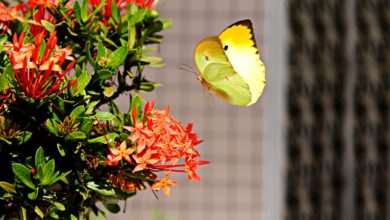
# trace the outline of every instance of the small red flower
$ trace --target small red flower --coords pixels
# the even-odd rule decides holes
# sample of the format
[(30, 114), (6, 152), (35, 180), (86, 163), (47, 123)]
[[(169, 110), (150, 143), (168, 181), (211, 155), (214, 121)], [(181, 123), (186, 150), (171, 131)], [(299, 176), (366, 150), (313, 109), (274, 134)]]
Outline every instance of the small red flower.
[(170, 189), (169, 187), (177, 185), (177, 182), (173, 180), (170, 179), (171, 173), (172, 172), (168, 172), (165, 178), (158, 180), (150, 187), (155, 190), (159, 190), (162, 189), (165, 195), (169, 197), (170, 195)]
[(135, 150), (135, 148), (127, 148), (126, 140), (125, 142), (124, 140), (121, 144), (116, 146), (116, 148), (109, 148), (110, 152), (110, 155), (108, 155), (108, 161), (105, 162), (106, 164), (111, 166), (115, 166), (123, 159), (125, 159), (127, 162), (132, 163), (130, 156)]

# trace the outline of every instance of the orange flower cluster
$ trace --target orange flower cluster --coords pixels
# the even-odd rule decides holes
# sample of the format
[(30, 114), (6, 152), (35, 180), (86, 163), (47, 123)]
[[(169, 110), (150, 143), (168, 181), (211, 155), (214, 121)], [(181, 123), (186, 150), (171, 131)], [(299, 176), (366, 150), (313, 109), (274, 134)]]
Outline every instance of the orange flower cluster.
[(163, 188), (164, 193), (169, 194), (168, 186), (176, 185), (176, 182), (169, 179), (171, 172), (187, 172), (189, 181), (194, 180), (200, 182), (200, 178), (196, 171), (199, 165), (207, 164), (207, 161), (199, 161), (199, 152), (194, 148), (203, 141), (198, 140), (196, 134), (192, 133), (192, 124), (189, 124), (185, 127), (178, 121), (169, 115), (169, 109), (161, 110), (154, 109), (154, 103), (146, 103), (142, 121), (137, 121), (137, 110), (133, 107), (132, 116), (132, 120), (135, 126), (125, 126), (123, 127), (131, 133), (128, 138), (135, 146), (127, 146), (125, 140), (115, 148), (110, 148), (110, 154), (107, 158), (106, 164), (112, 166), (116, 166), (124, 159), (130, 164), (134, 166), (133, 173), (145, 170), (156, 171), (169, 171), (165, 178), (156, 181), (152, 188), (155, 189)]
[[(73, 68), (75, 61), (71, 54), (72, 51), (70, 47), (59, 49), (56, 44), (57, 42), (56, 32), (53, 32), (47, 42), (44, 50), (42, 54), (40, 54), (41, 45), (45, 34), (42, 32), (36, 36), (34, 44), (30, 43), (24, 43), (25, 37), (23, 32), (18, 39), (14, 34), (13, 44), (4, 46), (6, 52), (10, 57), (11, 63), (14, 69), (15, 78), (19, 85), (19, 88), (23, 91), (25, 96), (33, 98), (35, 100), (40, 100), (51, 94), (58, 94), (68, 87), (77, 82), (74, 80), (67, 85), (61, 88), (61, 84), (65, 79), (66, 74)], [(66, 60), (70, 61), (65, 70), (63, 71), (61, 66)]]
[(11, 21), (15, 18), (17, 18), (16, 14), (16, 10), (15, 9), (11, 9), (7, 7), (1, 2), (0, 3), (0, 30), (2, 30), (1, 33), (7, 32), (9, 30), (11, 23)]

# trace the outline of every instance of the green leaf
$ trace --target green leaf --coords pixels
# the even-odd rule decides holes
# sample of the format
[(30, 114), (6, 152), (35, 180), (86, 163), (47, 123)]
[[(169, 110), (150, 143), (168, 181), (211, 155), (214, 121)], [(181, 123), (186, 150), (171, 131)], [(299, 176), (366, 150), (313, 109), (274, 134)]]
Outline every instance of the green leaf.
[(8, 38), (6, 34), (2, 34), (1, 36), (0, 34), (0, 44), (2, 45), (6, 42)]
[(82, 123), (81, 122), (79, 130), (85, 134), (88, 134), (89, 135), (93, 125), (93, 120), (90, 118), (85, 118), (87, 117), (83, 118)]
[(9, 145), (12, 145), (12, 142), (0, 137), (0, 141), (2, 141)]
[(94, 109), (96, 106), (100, 101), (91, 101), (93, 102), (89, 102), (87, 106), (87, 110), (86, 110), (85, 114), (89, 115), (93, 113)]
[(28, 194), (28, 198), (31, 200), (35, 200), (38, 196), (39, 192), (39, 188), (36, 188), (35, 191), (32, 192)]
[[(104, 135), (100, 136), (99, 137), (88, 140), (88, 143), (92, 144), (93, 143), (97, 143), (106, 144), (106, 140), (104, 136)], [(109, 144), (110, 143), (111, 143), (116, 140), (115, 139), (119, 137), (120, 136), (116, 133), (110, 133), (106, 134), (106, 136)]]
[(85, 23), (88, 21), (88, 2), (90, 1), (86, 0), (83, 0), (81, 8), (81, 18), (84, 24)]
[(145, 82), (141, 82), (140, 89), (139, 89), (140, 91), (149, 92), (153, 91), (155, 88), (161, 86), (161, 84), (153, 82), (147, 82), (143, 81)]
[[(105, 0), (101, 0), (100, 4), (98, 5), (92, 13), (93, 14), (91, 14), (87, 17), (87, 21), (91, 19), (91, 17), (94, 17), (97, 13), (101, 11), (104, 6), (106, 5), (106, 1)], [(88, 1), (90, 0), (86, 0)]]
[(46, 42), (43, 40), (41, 43), (38, 53), (38, 57), (41, 59), (45, 51), (46, 47)]
[(112, 113), (108, 112), (97, 112), (94, 117), (96, 116), (98, 119), (99, 120), (111, 120), (115, 118), (115, 117)]
[(38, 206), (35, 206), (34, 210), (37, 215), (41, 218), (45, 217), (44, 216), (44, 213), (42, 212)]
[(32, 183), (31, 179), (30, 170), (22, 164), (18, 163), (13, 163), (12, 166), (12, 170), (15, 176), (25, 185), (31, 189), (35, 190), (36, 188), (34, 184)]
[(70, 216), (70, 220), (78, 220), (78, 218), (72, 214)]
[(55, 134), (53, 135), (58, 136), (58, 130), (57, 132), (58, 124), (55, 120), (51, 119), (47, 119), (45, 124), (48, 129), (50, 133)]
[(57, 143), (57, 149), (61, 156), (63, 157), (67, 154), (66, 153), (61, 144), (59, 143)]
[(65, 206), (61, 203), (57, 202), (55, 202), (53, 203), (56, 208), (61, 211), (65, 211), (66, 210)]
[(55, 177), (50, 180), (50, 184), (48, 185), (51, 185), (55, 183), (60, 180), (61, 180), (65, 183), (68, 183), (67, 179), (65, 177), (70, 173), (72, 172), (70, 171), (66, 171), (68, 172), (62, 173), (62, 174), (58, 176), (59, 172), (60, 171), (56, 171), (55, 175), (54, 175)]
[(152, 66), (153, 65), (160, 63), (162, 60), (162, 58), (155, 56), (145, 56), (147, 57), (142, 57), (140, 60), (140, 61), (148, 63)]
[(81, 13), (81, 7), (78, 1), (75, 1), (74, 6), (74, 14), (79, 24), (83, 23), (82, 22)]
[(0, 77), (0, 92), (7, 88), (9, 85), (9, 83), (8, 78), (6, 74), (2, 74)]
[(23, 207), (22, 206), (19, 212), (19, 219), (23, 220), (27, 220), (28, 219), (27, 216), (27, 210)]
[(136, 40), (136, 30), (135, 25), (130, 25), (132, 24), (128, 23), (129, 27), (128, 25), (128, 51), (131, 51), (134, 47)]
[[(95, 61), (92, 56), (90, 49), (90, 43), (91, 45), (90, 41), (87, 41), (85, 48), (85, 51), (87, 55), (87, 58), (89, 62), (92, 66), (94, 70), (98, 69), (98, 67)], [(83, 1), (87, 1), (89, 0), (85, 0)]]
[(109, 79), (114, 75), (116, 74), (116, 70), (115, 70), (102, 69), (97, 72), (97, 76), (96, 80), (99, 80), (103, 81)]
[(86, 137), (85, 133), (84, 133), (80, 131), (77, 131), (73, 132), (69, 134), (66, 135), (65, 138), (66, 141), (74, 141), (86, 139)]
[(82, 116), (85, 112), (85, 108), (82, 104), (81, 106), (79, 106), (74, 109), (73, 110), (70, 114), (70, 118), (74, 118), (76, 116)]
[(109, 190), (105, 189), (98, 189), (99, 185), (95, 184), (97, 183), (92, 182), (88, 182), (87, 185), (87, 187), (100, 194), (106, 196), (111, 196), (115, 195), (115, 193), (114, 189)]
[(1, 181), (0, 183), (0, 187), (4, 189), (6, 191), (10, 193), (16, 193), (16, 191), (13, 185), (7, 182)]
[[(85, 92), (84, 91), (90, 81), (92, 77), (88, 73), (85, 66), (85, 64), (84, 62), (82, 70), (77, 64), (76, 69), (76, 73), (80, 73), (77, 76), (77, 94), (85, 94)], [(77, 71), (78, 67), (81, 70)]]
[(166, 30), (172, 27), (172, 20), (170, 19), (161, 19), (161, 21), (163, 25), (163, 30)]
[(110, 54), (109, 57), (110, 61), (107, 63), (107, 67), (116, 68), (123, 64), (127, 56), (128, 52), (127, 47), (125, 46), (121, 46)]
[(22, 132), (21, 133), (21, 137), (18, 142), (17, 144), (20, 145), (25, 143), (31, 138), (32, 134), (32, 133), (28, 131), (24, 131)]
[(55, 31), (55, 25), (50, 22), (45, 20), (41, 20), (41, 22), (43, 26), (46, 29), (51, 33)]
[(120, 13), (117, 7), (117, 3), (114, 1), (112, 1), (111, 9), (112, 17), (115, 21), (117, 23), (119, 23), (121, 20)]
[(43, 167), (43, 172), (44, 176), (43, 180), (41, 180), (42, 185), (51, 185), (51, 179), (54, 178), (53, 176), (55, 168), (55, 163), (54, 159), (50, 159)]
[(147, 9), (138, 8), (135, 4), (132, 4), (128, 9), (127, 15), (128, 13), (128, 20), (127, 20), (130, 26), (132, 26), (139, 22), (141, 22), (144, 18), (148, 11)]
[(43, 168), (44, 165), (39, 164), (37, 168), (36, 166), (36, 169), (37, 173), (36, 173), (39, 180), (42, 181), (44, 179), (44, 175)]
[(119, 108), (117, 106), (114, 102), (110, 102), (108, 106), (109, 106), (109, 108), (110, 112), (114, 114), (115, 115), (121, 114), (120, 113)]
[[(106, 49), (101, 41), (99, 41), (98, 44), (97, 54), (96, 58), (96, 62), (99, 62), (102, 56), (103, 57), (107, 57), (107, 49)], [(114, 1), (113, 3), (115, 3)]]
[(102, 202), (102, 203), (106, 209), (110, 212), (116, 214), (117, 212), (118, 214), (120, 210), (120, 206), (118, 204), (114, 203), (110, 203)]
[(38, 168), (39, 165), (44, 166), (45, 166), (46, 162), (45, 161), (44, 155), (44, 151), (42, 147), (39, 147), (36, 152), (35, 155), (35, 168)]

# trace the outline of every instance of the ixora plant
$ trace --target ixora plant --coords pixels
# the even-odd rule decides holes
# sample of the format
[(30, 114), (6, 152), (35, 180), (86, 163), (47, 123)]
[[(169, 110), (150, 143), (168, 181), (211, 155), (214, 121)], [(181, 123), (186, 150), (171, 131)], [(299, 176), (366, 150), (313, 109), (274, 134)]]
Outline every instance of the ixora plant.
[[(147, 54), (156, 49), (152, 46), (162, 42), (162, 37), (159, 33), (170, 26), (169, 20), (159, 18), (158, 12), (154, 10), (157, 0), (85, 0), (81, 2), (64, 0), (32, 0), (12, 6), (0, 2), (0, 193), (0, 219), (86, 219), (91, 212), (98, 213), (102, 212), (96, 204), (100, 201), (111, 213), (120, 211), (118, 201), (134, 196), (138, 190), (161, 190), (169, 196), (169, 187), (176, 185), (176, 181), (170, 179), (173, 172), (185, 172), (190, 180), (200, 181), (197, 171), (198, 166), (209, 162), (200, 160), (200, 155), (196, 148), (201, 142), (192, 131), (192, 124), (184, 125), (171, 116), (168, 109), (156, 109), (153, 102), (144, 102), (137, 92), (150, 92), (160, 84), (146, 80), (144, 72), (146, 66), (159, 67), (161, 59)], [(129, 95), (130, 108), (127, 112), (120, 112), (114, 100), (124, 93)]]

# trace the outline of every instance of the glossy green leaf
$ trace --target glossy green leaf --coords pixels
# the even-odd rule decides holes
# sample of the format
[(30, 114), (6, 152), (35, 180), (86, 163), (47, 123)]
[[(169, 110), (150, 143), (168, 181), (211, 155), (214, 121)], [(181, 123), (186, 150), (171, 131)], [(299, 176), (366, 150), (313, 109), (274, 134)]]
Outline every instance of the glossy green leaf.
[(74, 141), (86, 139), (86, 137), (85, 133), (84, 133), (80, 131), (76, 131), (71, 133), (70, 133), (65, 136), (65, 140), (68, 141)]
[(116, 68), (123, 64), (127, 56), (128, 52), (128, 51), (126, 46), (121, 46), (123, 47), (120, 47), (111, 53), (109, 56), (110, 61), (107, 63), (107, 67)]
[(65, 151), (60, 143), (57, 143), (57, 149), (60, 154), (62, 157), (66, 156), (66, 151)]
[[(92, 143), (90, 144), (97, 143), (106, 144), (106, 140), (103, 134), (102, 136), (101, 136), (88, 140), (88, 143)], [(119, 137), (120, 136), (116, 133), (110, 133), (106, 134), (106, 137), (108, 141), (108, 143), (111, 143), (116, 140), (115, 139)]]
[(128, 23), (128, 51), (131, 51), (134, 47), (136, 40), (136, 30), (135, 25), (130, 25), (132, 24)]
[(150, 82), (141, 82), (140, 89), (140, 91), (149, 92), (153, 91), (155, 88), (161, 86), (161, 84), (160, 83)]
[(30, 131), (24, 131), (20, 133), (21, 137), (20, 139), (19, 139), (17, 144), (20, 145), (25, 143), (31, 138), (32, 134)]
[(82, 116), (85, 112), (85, 107), (81, 105), (77, 107), (73, 109), (73, 110), (70, 115), (70, 118), (73, 118), (78, 116)]
[(148, 12), (148, 10), (147, 9), (139, 8), (133, 4), (128, 9), (128, 20), (127, 20), (130, 26), (132, 26), (137, 23), (142, 21), (145, 16)]
[(112, 17), (115, 21), (117, 23), (119, 23), (121, 19), (120, 13), (117, 7), (117, 3), (114, 1), (112, 1), (111, 9)]
[(98, 189), (99, 185), (95, 184), (97, 183), (92, 182), (88, 182), (87, 185), (87, 187), (100, 194), (106, 196), (111, 196), (115, 195), (115, 193), (114, 189), (109, 190), (105, 189)]
[(34, 189), (34, 191), (36, 187), (35, 186), (32, 182), (31, 179), (30, 171), (27, 167), (22, 164), (18, 163), (13, 163), (12, 166), (12, 170), (15, 176), (25, 185), (31, 189)]
[(43, 167), (43, 170), (44, 176), (43, 180), (41, 180), (42, 185), (51, 185), (51, 180), (53, 177), (54, 172), (55, 168), (55, 163), (54, 159), (50, 159)]
[(85, 114), (88, 115), (92, 114), (96, 106), (100, 101), (92, 101), (94, 102), (89, 102), (87, 106)]
[(58, 132), (57, 127), (58, 129), (58, 123), (52, 119), (47, 119), (45, 124), (50, 133), (54, 134), (54, 135), (58, 136)]
[(87, 117), (83, 118), (82, 122), (81, 122), (79, 130), (85, 134), (89, 135), (93, 125), (93, 120), (90, 118), (85, 118)]
[(74, 6), (74, 12), (73, 12), (76, 18), (76, 19), (80, 25), (82, 23), (81, 12), (81, 7), (78, 1), (75, 1)]
[(163, 30), (166, 30), (172, 27), (172, 20), (170, 19), (161, 19), (161, 21), (163, 25)]
[(81, 18), (84, 24), (85, 23), (88, 21), (88, 2), (90, 1), (86, 0), (84, 0), (82, 1), (81, 10)]
[[(77, 75), (77, 94), (85, 94), (84, 89), (85, 91), (85, 89), (89, 83), (92, 77), (93, 76), (89, 75), (86, 69), (85, 64), (84, 63), (82, 68), (80, 68), (77, 64), (76, 68), (76, 73), (80, 73), (78, 74)], [(79, 72), (77, 69), (80, 69)]]
[(35, 191), (34, 191), (30, 193), (28, 193), (28, 198), (31, 200), (35, 200), (38, 196), (39, 192), (39, 188), (36, 188)]
[(98, 42), (97, 54), (96, 58), (96, 62), (100, 62), (98, 61), (103, 57), (107, 57), (107, 49), (106, 49), (101, 41)]
[(44, 216), (44, 212), (43, 214), (42, 210), (39, 210), (41, 209), (37, 206), (35, 206), (34, 210), (37, 215), (41, 218), (45, 217)]
[(55, 31), (55, 25), (50, 22), (45, 20), (41, 20), (41, 22), (44, 28), (50, 32), (51, 33)]
[(98, 119), (99, 120), (110, 120), (114, 119), (115, 116), (112, 113), (108, 112), (97, 112), (94, 117), (96, 116)]
[(39, 147), (36, 152), (35, 155), (35, 168), (38, 168), (39, 165), (44, 166), (45, 166), (46, 162), (45, 161), (44, 155), (44, 151), (42, 147)]
[(6, 74), (2, 74), (1, 76), (0, 74), (0, 92), (7, 88), (9, 85), (9, 83), (8, 78)]
[(53, 204), (57, 209), (61, 211), (65, 211), (66, 209), (66, 208), (62, 203), (58, 202), (54, 202)]

